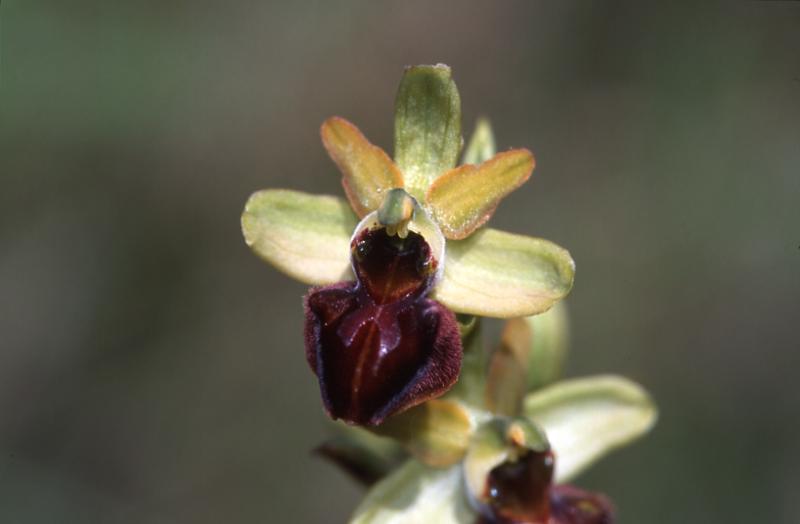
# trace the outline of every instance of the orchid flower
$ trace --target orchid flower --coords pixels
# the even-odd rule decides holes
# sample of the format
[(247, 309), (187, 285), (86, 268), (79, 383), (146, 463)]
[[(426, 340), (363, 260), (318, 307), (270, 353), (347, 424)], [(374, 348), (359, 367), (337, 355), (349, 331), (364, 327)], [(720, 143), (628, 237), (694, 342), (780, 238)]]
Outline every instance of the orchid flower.
[(527, 149), (515, 149), (496, 154), (489, 124), (480, 123), (464, 155), (464, 164), (456, 166), (462, 147), (460, 97), (447, 65), (410, 67), (405, 72), (396, 97), (394, 159), (367, 140), (354, 124), (335, 116), (321, 125), (322, 143), (341, 172), (346, 201), (338, 197), (310, 195), (290, 190), (263, 190), (250, 196), (241, 219), (245, 241), (258, 255), (278, 269), (313, 287), (304, 299), (306, 358), (318, 378), (324, 406), (330, 417), (361, 425), (379, 425), (390, 416), (446, 393), (458, 380), (462, 358), (461, 337), (454, 313), (505, 318), (533, 315), (547, 310), (571, 290), (575, 265), (567, 251), (551, 242), (483, 227), (503, 198), (530, 178), (535, 158)]
[[(324, 408), (337, 423), (337, 435), (317, 450), (372, 488), (353, 516), (350, 524), (612, 524), (615, 515), (609, 500), (566, 483), (610, 451), (645, 434), (656, 421), (657, 409), (644, 389), (629, 380), (613, 375), (558, 381), (566, 349), (566, 312), (561, 302), (573, 284), (574, 264), (567, 251), (548, 241), (494, 230), (484, 227), (501, 200), (529, 178), (534, 167), (533, 155), (525, 148), (496, 153), (490, 126), (480, 120), (458, 167), (462, 143), (459, 95), (448, 67), (439, 65), (407, 68), (396, 98), (394, 159), (367, 139), (352, 123), (335, 116), (321, 127), (322, 143), (341, 172), (346, 200), (285, 190), (264, 190), (251, 195), (241, 219), (246, 242), (258, 255), (278, 269), (312, 286), (304, 298), (306, 359), (318, 379)], [(499, 346), (488, 356), (483, 349), (480, 317), (507, 318)]]
[[(327, 442), (319, 451), (353, 473), (367, 457), (374, 473), (383, 464), (382, 474), (371, 477), (372, 487), (352, 517), (351, 524), (403, 524), (414, 523), (463, 524), (613, 524), (615, 512), (608, 498), (572, 486), (569, 482), (606, 454), (645, 435), (656, 422), (657, 411), (649, 395), (637, 384), (620, 376), (606, 375), (558, 381), (566, 349), (564, 309), (559, 305), (541, 316), (508, 320), (499, 347), (492, 353), (488, 374), (482, 375), (483, 395), (470, 400), (454, 393), (390, 418), (367, 438), (359, 428), (347, 428), (338, 439)], [(480, 335), (474, 332), (466, 337), (466, 345), (479, 344)]]

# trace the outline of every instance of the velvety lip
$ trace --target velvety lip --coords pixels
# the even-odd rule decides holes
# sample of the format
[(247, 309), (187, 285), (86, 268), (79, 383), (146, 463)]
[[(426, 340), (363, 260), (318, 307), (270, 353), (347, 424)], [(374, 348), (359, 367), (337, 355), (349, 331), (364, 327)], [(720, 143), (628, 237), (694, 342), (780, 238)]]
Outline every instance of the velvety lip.
[(551, 451), (541, 452), (528, 450), (514, 460), (505, 461), (491, 470), (486, 480), (487, 513), (478, 519), (478, 524), (614, 524), (613, 508), (607, 498), (601, 495), (588, 492), (569, 485), (551, 486), (554, 469), (554, 456)]
[(457, 381), (462, 353), (461, 342), (454, 314), (438, 302), (426, 298), (435, 278), (437, 263), (423, 237), (412, 231), (404, 239), (386, 234), (385, 228), (377, 227), (363, 231), (352, 240), (351, 250), (356, 282), (336, 284), (311, 290), (305, 299), (306, 317), (306, 353), (309, 363), (319, 380), (323, 401), (330, 416), (355, 424), (378, 424), (390, 415), (444, 393)]

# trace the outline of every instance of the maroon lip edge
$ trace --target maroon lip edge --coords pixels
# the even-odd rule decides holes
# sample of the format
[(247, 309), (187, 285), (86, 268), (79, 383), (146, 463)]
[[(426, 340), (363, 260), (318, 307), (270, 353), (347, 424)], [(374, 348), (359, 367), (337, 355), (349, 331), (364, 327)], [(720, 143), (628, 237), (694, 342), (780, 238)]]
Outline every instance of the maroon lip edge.
[(430, 247), (421, 235), (412, 232), (404, 239), (389, 236), (382, 228), (364, 230), (351, 243), (356, 281), (311, 289), (304, 299), (306, 359), (318, 378), (323, 403), (329, 415), (353, 424), (378, 425), (387, 417), (444, 393), (457, 381), (462, 357), (461, 341), (455, 315), (441, 304), (426, 297), (435, 279), (437, 263), (430, 253)]

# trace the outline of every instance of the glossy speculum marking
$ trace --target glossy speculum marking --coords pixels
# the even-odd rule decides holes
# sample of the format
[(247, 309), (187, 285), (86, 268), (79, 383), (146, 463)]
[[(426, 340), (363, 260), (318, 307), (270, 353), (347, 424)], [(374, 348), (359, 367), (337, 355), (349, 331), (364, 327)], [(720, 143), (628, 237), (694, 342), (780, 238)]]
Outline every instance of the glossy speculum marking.
[(555, 461), (553, 452), (528, 449), (515, 458), (505, 461), (492, 469), (487, 477), (485, 495), (488, 500), (487, 513), (478, 519), (477, 524), (613, 524), (613, 510), (609, 501), (603, 496), (590, 493), (570, 485), (552, 485)]
[(306, 297), (306, 353), (309, 364), (318, 377), (324, 405), (330, 416), (355, 424), (377, 425), (391, 415), (446, 392), (458, 378), (462, 353), (460, 337), (454, 314), (441, 304), (426, 297), (434, 283), (438, 264), (429, 245), (420, 234), (410, 230), (405, 238), (389, 234), (383, 226), (362, 230), (351, 242), (351, 258), (356, 280), (312, 289)]

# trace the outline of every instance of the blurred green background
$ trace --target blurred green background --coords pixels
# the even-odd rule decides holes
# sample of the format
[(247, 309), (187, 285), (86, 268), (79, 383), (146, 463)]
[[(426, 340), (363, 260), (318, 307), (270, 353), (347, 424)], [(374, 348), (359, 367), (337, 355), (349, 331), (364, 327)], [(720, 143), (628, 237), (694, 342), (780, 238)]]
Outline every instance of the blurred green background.
[(251, 191), (282, 186), (317, 193), (340, 193), (339, 176), (319, 143), (318, 125), (331, 114), (355, 121), (373, 141), (390, 149), (394, 91), (405, 64), (445, 62), (453, 67), (462, 96), (467, 131), (481, 113), (493, 119), (500, 148), (530, 147), (539, 161), (533, 178), (501, 206), (492, 223), (497, 228), (549, 238), (571, 250), (579, 270), (569, 302), (573, 328), (569, 375), (620, 372), (649, 387), (661, 407), (660, 423), (649, 437), (607, 459), (578, 481), (615, 499), (622, 523), (797, 523), (797, 490), (800, 485), (800, 395), (797, 391), (800, 299), (800, 5), (789, 3), (744, 3), (713, 7), (511, 1), (278, 2), (5, 0), (0, 7), (2, 34), (0, 174), (0, 523), (343, 523), (362, 493), (347, 477), (309, 453), (328, 431), (315, 383), (302, 354), (300, 298), (306, 288), (261, 263), (245, 246), (238, 227), (241, 208)]

